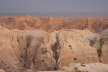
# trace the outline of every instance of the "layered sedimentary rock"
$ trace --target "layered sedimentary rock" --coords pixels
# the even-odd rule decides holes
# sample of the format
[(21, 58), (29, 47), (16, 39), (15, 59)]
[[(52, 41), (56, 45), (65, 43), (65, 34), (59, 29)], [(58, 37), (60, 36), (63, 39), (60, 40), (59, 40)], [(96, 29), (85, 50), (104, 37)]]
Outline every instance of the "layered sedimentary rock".
[(106, 30), (100, 33), (101, 37), (102, 49), (101, 47), (102, 51), (102, 60), (104, 63), (108, 63), (108, 30)]
[(108, 58), (107, 50), (108, 52), (107, 48), (108, 50), (107, 46), (108, 48), (107, 40), (108, 36), (107, 33), (108, 33), (106, 29), (105, 31), (98, 34), (99, 33), (94, 33), (88, 30), (80, 30), (72, 29), (68, 29), (66, 30), (56, 31), (50, 34), (52, 36), (50, 36), (52, 40), (50, 44), (52, 45), (53, 52), (55, 53), (54, 57), (55, 57), (57, 64), (58, 67), (61, 68), (65, 66), (67, 66), (72, 63), (94, 63), (101, 62), (108, 63), (108, 59), (107, 56)]
[[(107, 30), (103, 31), (104, 32), (97, 34), (98, 33), (94, 33), (88, 30), (68, 29), (56, 31), (50, 33), (42, 31), (34, 30), (35, 31), (29, 30), (14, 30), (2, 29), (4, 30), (0, 30), (0, 69), (2, 69), (6, 71), (7, 72), (31, 72), (29, 71), (35, 72), (38, 70), (43, 70), (41, 71), (50, 70), (54, 70), (61, 69), (65, 67), (67, 67), (71, 64), (75, 63), (79, 63), (83, 64), (90, 63), (88, 64), (100, 62), (108, 63), (108, 55), (107, 34), (108, 33)], [(93, 67), (95, 68), (95, 64), (92, 65), (94, 65)], [(100, 63), (99, 65), (101, 65)], [(97, 68), (97, 65), (96, 66)]]
[(53, 70), (55, 67), (55, 61), (53, 57), (53, 54), (51, 49), (47, 47), (46, 41), (48, 42), (46, 39), (45, 41), (46, 37), (47, 39), (48, 33), (44, 32), (24, 31), (7, 31), (9, 30), (4, 31), (0, 30), (0, 68), (5, 70), (7, 72), (23, 72), (23, 70), (30, 69), (35, 70), (33, 71), (40, 70), (51, 70), (49, 69)]
[(100, 32), (108, 28), (108, 17), (43, 17), (27, 16), (0, 16), (0, 25), (4, 27), (5, 28), (9, 29), (13, 29), (28, 30), (32, 30), (37, 29), (44, 30), (50, 32), (55, 30), (68, 29), (74, 29), (72, 28), (76, 29), (80, 29), (83, 30), (81, 29), (86, 29), (86, 28), (90, 30), (91, 31), (96, 32)]
[(72, 29), (74, 30), (69, 30), (61, 31), (57, 33), (58, 39), (58, 47), (59, 45), (58, 50), (59, 53), (58, 64), (60, 67), (67, 66), (72, 63), (80, 63), (78, 62), (83, 63), (87, 63), (98, 62), (98, 58), (97, 49), (91, 45), (90, 37), (92, 38), (95, 34), (87, 30), (78, 30)]

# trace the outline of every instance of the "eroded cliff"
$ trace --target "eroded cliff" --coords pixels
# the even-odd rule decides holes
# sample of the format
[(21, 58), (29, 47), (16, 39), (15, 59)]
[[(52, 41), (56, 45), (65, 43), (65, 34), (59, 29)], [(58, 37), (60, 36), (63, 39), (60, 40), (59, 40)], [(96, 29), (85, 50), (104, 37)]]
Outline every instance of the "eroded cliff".
[[(70, 65), (74, 63), (88, 64), (95, 63), (108, 63), (108, 51), (107, 40), (108, 34), (107, 30), (99, 34), (95, 33), (92, 32), (86, 29), (86, 30), (71, 29), (67, 30), (63, 30), (55, 31), (50, 33), (43, 31), (33, 30), (35, 31), (19, 30), (11, 30), (3, 29), (5, 30), (0, 30), (0, 68), (6, 71), (7, 72), (26, 72), (27, 70), (31, 70), (34, 72), (38, 71), (39, 70), (43, 71), (54, 70), (59, 70), (69, 66)], [(93, 67), (95, 68), (95, 64)]]

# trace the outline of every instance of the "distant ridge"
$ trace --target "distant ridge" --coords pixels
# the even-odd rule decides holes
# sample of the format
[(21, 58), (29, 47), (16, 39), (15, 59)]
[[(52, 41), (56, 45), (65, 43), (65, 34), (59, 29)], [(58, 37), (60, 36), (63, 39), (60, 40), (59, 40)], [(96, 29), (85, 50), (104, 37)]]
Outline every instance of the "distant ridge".
[(59, 13), (39, 13), (36, 12), (32, 13), (0, 13), (0, 16), (108, 16), (108, 14), (106, 13), (103, 14), (99, 13), (61, 13), (63, 12)]

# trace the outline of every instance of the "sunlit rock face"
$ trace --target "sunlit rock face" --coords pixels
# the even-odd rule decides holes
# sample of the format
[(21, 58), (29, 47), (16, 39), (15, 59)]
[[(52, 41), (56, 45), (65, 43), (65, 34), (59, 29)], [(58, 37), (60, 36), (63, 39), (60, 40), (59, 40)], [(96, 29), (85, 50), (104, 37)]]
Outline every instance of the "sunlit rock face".
[[(13, 30), (5, 29), (1, 29), (0, 32), (0, 69), (2, 69), (7, 72), (27, 72), (46, 71), (51, 71), (63, 69), (64, 67), (68, 67), (71, 69), (69, 66), (73, 65), (72, 66), (81, 64), (81, 66), (87, 66), (87, 68), (93, 67), (94, 68), (98, 70), (104, 69), (99, 67), (98, 69), (97, 69), (98, 65), (100, 65), (105, 66), (105, 70), (107, 65), (102, 63), (108, 63), (108, 40), (108, 30), (103, 31), (99, 33), (96, 33), (92, 32), (88, 29), (81, 30), (77, 29), (70, 29), (56, 30), (52, 32), (48, 32), (39, 30), (16, 30), (18, 29)], [(101, 64), (97, 64), (97, 63), (101, 63)], [(90, 69), (88, 70), (92, 71)], [(85, 65), (83, 65), (84, 63)]]
[(48, 47), (46, 43), (47, 43), (49, 42), (45, 39), (47, 39), (49, 34), (46, 32), (29, 31), (21, 31), (17, 30), (13, 31), (4, 31), (0, 30), (0, 68), (4, 69), (7, 72), (21, 72), (27, 69), (31, 69), (35, 71), (38, 70), (54, 70), (55, 68), (55, 59), (53, 57), (53, 53), (51, 49), (51, 48)]
[(100, 33), (101, 37), (102, 49), (102, 60), (104, 63), (108, 63), (108, 30), (106, 30)]
[(57, 47), (56, 53), (58, 57), (57, 59), (58, 59), (57, 63), (59, 66), (60, 67), (69, 65), (71, 63), (80, 63), (78, 62), (83, 63), (87, 63), (98, 62), (98, 58), (97, 49), (91, 45), (90, 36), (91, 38), (94, 34), (95, 36), (95, 34), (87, 30), (79, 30), (71, 29), (73, 30), (68, 30), (58, 31), (58, 32), (56, 31)]

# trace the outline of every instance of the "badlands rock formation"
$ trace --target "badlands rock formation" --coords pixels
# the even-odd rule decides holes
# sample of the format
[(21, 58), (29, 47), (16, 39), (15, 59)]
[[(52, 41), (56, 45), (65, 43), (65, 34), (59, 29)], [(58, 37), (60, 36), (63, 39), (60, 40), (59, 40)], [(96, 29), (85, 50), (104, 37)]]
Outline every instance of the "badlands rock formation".
[(58, 37), (59, 41), (58, 39), (59, 47), (59, 55), (58, 64), (60, 67), (63, 66), (69, 65), (71, 63), (80, 63), (78, 62), (83, 63), (89, 63), (98, 62), (99, 58), (98, 60), (98, 56), (97, 49), (91, 45), (90, 37), (91, 39), (95, 37), (96, 39), (95, 33), (93, 33), (87, 30), (81, 30), (83, 31), (79, 30), (64, 30), (66, 31), (61, 31), (58, 33)]
[(85, 29), (86, 29), (86, 28), (90, 30), (91, 31), (96, 32), (100, 32), (108, 28), (108, 18), (106, 17), (43, 17), (27, 16), (0, 16), (0, 25), (4, 27), (5, 28), (9, 29), (13, 29), (28, 30), (32, 30), (36, 29), (43, 30), (50, 32), (51, 32), (55, 30), (68, 29), (74, 29), (72, 28), (78, 29), (82, 29), (80, 30)]
[[(103, 63), (108, 63), (108, 58), (107, 60), (108, 55), (107, 50), (107, 30), (100, 34), (94, 33), (88, 30), (76, 30), (78, 29), (65, 30), (55, 31), (50, 33), (42, 31), (38, 31), (34, 30), (35, 31), (19, 30), (11, 30), (3, 29), (5, 30), (0, 30), (0, 69), (2, 69), (6, 71), (7, 72), (31, 72), (29, 71), (35, 72), (39, 70), (44, 71), (55, 70), (59, 70), (65, 68), (63, 67), (68, 67), (71, 69), (69, 66), (74, 63), (79, 64), (77, 63), (86, 64), (99, 63), (99, 62)], [(97, 68), (97, 71), (98, 72), (98, 70), (97, 65), (93, 64), (93, 68)], [(92, 69), (91, 64), (90, 66), (91, 67), (87, 66)], [(105, 69), (107, 65), (105, 64)], [(104, 68), (104, 67), (102, 68), (103, 70)], [(98, 64), (100, 65), (102, 64)], [(65, 70), (67, 70), (66, 68)], [(104, 43), (101, 43), (102, 42)]]
[(7, 72), (23, 72), (23, 70), (30, 69), (35, 70), (33, 71), (40, 70), (54, 70), (55, 67), (55, 63), (56, 64), (54, 59), (53, 56), (52, 50), (48, 47), (47, 46), (48, 41), (45, 39), (49, 38), (47, 37), (49, 34), (45, 32), (32, 31), (28, 32), (30, 31), (17, 31), (19, 30), (14, 31), (4, 30), (5, 31), (1, 30), (0, 31), (0, 68), (5, 70)]
[(27, 72), (46, 71), (63, 70), (66, 72), (84, 72), (86, 69), (86, 72), (108, 72), (108, 67), (107, 62), (108, 64), (108, 29), (107, 31), (108, 25), (108, 18), (106, 17), (44, 17), (24, 16), (0, 16), (0, 72)]
[(101, 41), (102, 45), (101, 48), (102, 46), (102, 59), (104, 63), (108, 63), (108, 30), (106, 30), (100, 33), (101, 37)]

